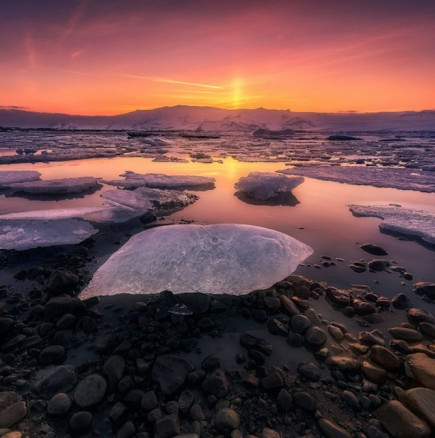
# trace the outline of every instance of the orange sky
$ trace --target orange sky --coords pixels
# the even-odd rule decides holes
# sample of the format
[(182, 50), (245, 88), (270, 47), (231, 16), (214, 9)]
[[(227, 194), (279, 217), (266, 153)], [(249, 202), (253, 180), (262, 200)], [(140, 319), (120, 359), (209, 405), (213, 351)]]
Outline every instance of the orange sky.
[(94, 114), (114, 114), (169, 105), (207, 105), (228, 108), (273, 108), (297, 111), (389, 111), (435, 109), (435, 1), (431, 0), (273, 0), (267, 1), (239, 0), (212, 2), (208, 0), (70, 0), (66, 2), (51, 0), (24, 0), (12, 2), (1, 0), (2, 8), (0, 20), (0, 107), (17, 106), (36, 111)]

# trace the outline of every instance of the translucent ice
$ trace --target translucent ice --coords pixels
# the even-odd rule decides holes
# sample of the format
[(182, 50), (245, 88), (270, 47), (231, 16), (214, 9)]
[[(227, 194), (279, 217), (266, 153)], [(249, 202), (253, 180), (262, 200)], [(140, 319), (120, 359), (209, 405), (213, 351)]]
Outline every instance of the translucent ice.
[(191, 292), (196, 291), (215, 294), (243, 294), (255, 289), (268, 287), (292, 273), (301, 262), (312, 253), (312, 249), (303, 243), (283, 233), (255, 226), (227, 224), (217, 225), (177, 225), (147, 230), (134, 236), (120, 249), (111, 256), (97, 271), (88, 286), (81, 294), (82, 298), (99, 295), (158, 293), (166, 288), (176, 293)]
[(171, 175), (148, 173), (150, 174), (139, 174), (132, 172), (127, 172), (123, 175), (125, 180), (104, 180), (103, 182), (107, 184), (130, 189), (141, 187), (145, 187), (165, 189), (188, 189), (192, 190), (199, 189), (212, 188), (214, 187), (215, 179), (211, 177), (184, 175)]
[(251, 172), (248, 176), (240, 178), (238, 182), (235, 184), (235, 188), (245, 195), (257, 200), (266, 200), (277, 197), (277, 196), (290, 193), (293, 189), (304, 181), (304, 177), (290, 177), (276, 173), (262, 172)]
[(98, 231), (90, 224), (81, 220), (71, 219), (44, 220), (34, 219), (23, 219), (9, 220), (0, 219), (0, 249), (7, 249), (24, 250), (32, 248), (79, 243), (94, 234)]
[(0, 171), (0, 187), (8, 187), (12, 184), (19, 183), (23, 183), (29, 181), (34, 181), (39, 180), (41, 174), (37, 171), (23, 171), (17, 170), (15, 171)]
[(99, 187), (98, 178), (88, 177), (78, 177), (76, 178), (67, 178), (47, 180), (32, 181), (12, 184), (9, 185), (10, 188), (15, 189), (16, 192), (38, 195), (48, 195), (71, 194), (80, 193), (95, 189)]
[(430, 244), (435, 244), (435, 214), (428, 211), (406, 208), (396, 205), (348, 205), (350, 211), (356, 216), (360, 216), (377, 217), (383, 220), (379, 226), (381, 230), (387, 231), (419, 238), (424, 241)]

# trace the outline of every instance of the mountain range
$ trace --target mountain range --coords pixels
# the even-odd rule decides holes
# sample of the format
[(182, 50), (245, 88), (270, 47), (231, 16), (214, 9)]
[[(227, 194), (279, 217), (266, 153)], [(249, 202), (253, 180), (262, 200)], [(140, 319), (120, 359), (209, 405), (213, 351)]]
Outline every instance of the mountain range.
[(16, 109), (0, 109), (0, 126), (5, 127), (29, 128), (72, 129), (89, 129), (114, 130), (118, 129), (133, 130), (192, 130), (208, 132), (250, 132), (260, 128), (276, 130), (289, 129), (295, 130), (344, 132), (359, 131), (435, 131), (435, 110), (395, 112), (361, 113), (354, 112), (336, 113), (304, 112), (293, 112), (289, 110), (277, 110), (260, 108), (256, 109), (237, 109), (231, 110), (211, 107), (189, 106), (178, 105), (171, 107), (164, 107), (148, 110), (139, 110), (119, 115), (105, 116), (73, 115), (57, 113), (46, 113), (27, 111)]

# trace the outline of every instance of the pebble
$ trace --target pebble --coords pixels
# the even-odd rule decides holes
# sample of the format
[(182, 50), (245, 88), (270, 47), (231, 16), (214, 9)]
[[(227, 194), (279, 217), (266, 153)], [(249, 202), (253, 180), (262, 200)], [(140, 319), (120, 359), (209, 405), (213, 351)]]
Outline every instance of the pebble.
[(11, 405), (4, 410), (0, 415), (0, 429), (4, 428), (6, 429), (11, 427), (18, 423), (26, 417), (28, 411), (26, 401), (21, 401)]
[(224, 408), (219, 410), (216, 414), (215, 419), (215, 424), (218, 429), (223, 432), (229, 430), (237, 429), (240, 424), (240, 418), (238, 413), (234, 409), (228, 408)]
[(102, 402), (105, 396), (108, 387), (106, 379), (102, 376), (98, 374), (91, 374), (83, 379), (76, 387), (73, 394), (75, 402), (79, 407), (83, 408), (87, 408), (95, 406)]
[(317, 423), (319, 428), (325, 436), (327, 438), (352, 438), (352, 434), (348, 432), (344, 429), (336, 424), (336, 423), (329, 419), (324, 418), (320, 418)]
[(51, 398), (48, 402), (47, 407), (47, 414), (55, 416), (61, 416), (66, 415), (69, 411), (72, 405), (72, 401), (69, 396), (65, 393), (58, 393)]
[(69, 425), (72, 431), (79, 433), (83, 432), (87, 430), (91, 427), (93, 419), (93, 417), (91, 413), (87, 411), (79, 411), (72, 415), (72, 416), (69, 422)]

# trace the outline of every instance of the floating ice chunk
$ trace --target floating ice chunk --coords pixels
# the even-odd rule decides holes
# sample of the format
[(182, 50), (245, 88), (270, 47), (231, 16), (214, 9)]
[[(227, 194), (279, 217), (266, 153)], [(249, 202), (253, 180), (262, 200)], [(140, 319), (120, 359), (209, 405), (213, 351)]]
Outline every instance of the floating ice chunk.
[(12, 184), (18, 183), (22, 183), (30, 181), (36, 181), (40, 179), (40, 172), (34, 171), (23, 171), (17, 170), (15, 171), (0, 171), (0, 187), (8, 187)]
[(435, 174), (432, 172), (426, 172), (415, 169), (403, 168), (390, 168), (378, 167), (356, 166), (323, 166), (317, 166), (290, 168), (277, 171), (280, 173), (294, 175), (301, 175), (313, 178), (357, 185), (370, 185), (376, 187), (386, 187), (404, 190), (412, 190), (424, 192), (435, 192)]
[(79, 177), (75, 178), (69, 178), (24, 182), (20, 183), (12, 184), (8, 186), (18, 192), (36, 195), (49, 195), (72, 194), (80, 193), (96, 189), (101, 185), (98, 182), (98, 178), (88, 177)]
[(136, 190), (131, 191), (129, 190), (119, 190), (115, 189), (113, 190), (109, 190), (102, 193), (101, 196), (106, 202), (106, 204), (123, 208), (134, 210), (143, 211), (144, 213), (152, 208), (152, 204), (145, 196)]
[(140, 187), (145, 187), (165, 189), (184, 189), (197, 190), (214, 188), (215, 178), (202, 176), (180, 175), (170, 175), (150, 173), (148, 174), (139, 174), (129, 171), (122, 175), (126, 179), (122, 180), (103, 180), (104, 183), (121, 187), (128, 189), (132, 189)]
[(6, 249), (25, 250), (33, 248), (59, 245), (74, 244), (79, 243), (98, 232), (91, 224), (80, 220), (72, 219), (42, 220), (25, 219), (9, 220), (0, 219), (0, 249)]
[(214, 294), (243, 294), (255, 289), (268, 287), (292, 273), (301, 262), (312, 253), (312, 248), (285, 234), (265, 228), (245, 225), (220, 224), (218, 225), (177, 225), (147, 230), (134, 236), (99, 268), (88, 286), (81, 294), (82, 298), (98, 295), (157, 293), (167, 288), (175, 293), (193, 292), (197, 291)]
[(290, 193), (293, 189), (304, 181), (304, 177), (289, 177), (275, 173), (263, 172), (251, 172), (248, 176), (240, 178), (239, 181), (235, 184), (235, 188), (237, 189), (243, 194), (251, 198), (258, 200), (268, 200), (272, 198), (275, 198), (281, 195)]
[(348, 205), (350, 211), (356, 216), (377, 217), (383, 220), (379, 226), (381, 230), (400, 234), (418, 238), (430, 244), (435, 244), (435, 214), (428, 211), (414, 209), (404, 208), (396, 204), (390, 205)]

